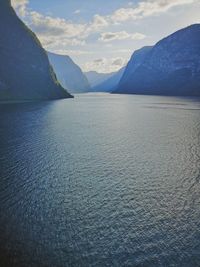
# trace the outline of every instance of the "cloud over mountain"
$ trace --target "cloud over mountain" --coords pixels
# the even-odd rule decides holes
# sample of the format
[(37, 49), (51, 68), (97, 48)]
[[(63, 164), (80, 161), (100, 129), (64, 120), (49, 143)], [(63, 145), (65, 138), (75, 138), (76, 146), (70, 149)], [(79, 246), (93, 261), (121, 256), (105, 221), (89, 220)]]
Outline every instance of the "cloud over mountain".
[[(114, 40), (124, 40), (128, 39), (139, 40), (144, 39), (144, 34), (140, 33), (129, 33), (125, 31), (115, 32), (107, 31), (109, 32), (101, 32), (109, 26), (124, 22), (128, 20), (139, 20), (146, 17), (156, 15), (165, 12), (174, 7), (191, 4), (197, 2), (197, 0), (153, 0), (141, 1), (126, 8), (121, 8), (116, 10), (112, 13), (104, 16), (97, 14), (94, 15), (91, 21), (83, 23), (74, 23), (63, 18), (48, 16), (27, 8), (28, 0), (12, 0), (12, 4), (17, 11), (24, 19), (32, 30), (36, 33), (43, 44), (48, 49), (52, 49), (48, 45), (53, 43), (59, 36), (60, 43), (66, 42), (65, 43), (72, 46), (81, 45), (86, 44), (81, 40), (86, 40), (92, 33), (100, 33), (99, 40), (107, 42)], [(76, 9), (76, 13), (80, 11)]]
[(126, 65), (127, 61), (122, 57), (113, 57), (111, 58), (102, 58), (96, 59), (92, 61), (88, 62), (86, 62), (86, 71), (92, 71), (92, 70), (101, 72), (102, 73), (106, 73), (106, 72), (110, 73), (111, 72), (115, 72), (119, 70), (121, 68)]
[[(63, 5), (66, 10), (61, 16), (59, 12), (52, 12), (50, 2), (47, 10), (43, 0), (39, 8), (35, 10), (34, 0), (12, 0), (12, 5), (23, 20), (36, 34), (46, 49), (56, 53), (68, 54), (76, 57), (75, 59), (83, 69), (87, 69), (87, 65), (97, 58), (106, 58), (110, 52), (110, 58), (124, 56), (126, 61), (130, 56), (129, 47), (134, 50), (139, 48), (144, 45), (151, 45), (155, 43), (162, 37), (181, 27), (189, 24), (196, 23), (199, 18), (198, 12), (200, 7), (199, 0), (139, 0), (131, 1), (127, 4), (122, 0), (120, 4), (116, 0), (109, 4), (112, 8), (103, 5), (107, 0), (102, 0), (102, 4), (95, 2), (95, 10), (93, 3), (90, 7), (90, 0), (83, 1), (87, 6), (88, 10), (84, 10), (83, 6), (75, 6), (70, 10), (70, 6), (74, 5), (74, 1), (63, 1)], [(161, 29), (162, 21), (169, 21), (164, 29)], [(89, 60), (83, 55), (90, 55), (92, 50), (94, 55)], [(120, 49), (126, 51), (126, 53), (119, 53)], [(59, 5), (55, 4), (56, 0), (54, 4), (59, 11)], [(179, 16), (175, 16), (178, 11)], [(118, 47), (123, 44), (123, 47)], [(110, 59), (106, 61), (109, 63)]]
[(104, 42), (108, 42), (116, 40), (123, 40), (128, 39), (137, 40), (141, 40), (145, 38), (146, 36), (144, 34), (140, 33), (129, 33), (125, 31), (121, 31), (119, 32), (109, 32), (101, 33), (101, 38), (100, 36), (99, 40)]

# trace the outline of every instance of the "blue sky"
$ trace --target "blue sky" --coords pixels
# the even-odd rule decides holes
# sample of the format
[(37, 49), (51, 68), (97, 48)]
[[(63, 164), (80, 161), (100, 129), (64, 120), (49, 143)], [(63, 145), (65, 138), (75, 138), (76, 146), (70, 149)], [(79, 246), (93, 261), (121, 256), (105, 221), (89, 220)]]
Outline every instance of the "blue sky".
[(179, 29), (194, 23), (200, 23), (200, 0), (135, 0), (131, 1), (123, 0), (56, 0), (12, 0), (13, 6), (21, 18), (37, 35), (44, 47), (48, 50), (56, 53), (69, 55), (85, 71), (95, 70), (101, 72), (109, 72), (116, 71), (126, 64), (134, 50), (138, 49), (146, 45), (152, 45), (164, 37)]

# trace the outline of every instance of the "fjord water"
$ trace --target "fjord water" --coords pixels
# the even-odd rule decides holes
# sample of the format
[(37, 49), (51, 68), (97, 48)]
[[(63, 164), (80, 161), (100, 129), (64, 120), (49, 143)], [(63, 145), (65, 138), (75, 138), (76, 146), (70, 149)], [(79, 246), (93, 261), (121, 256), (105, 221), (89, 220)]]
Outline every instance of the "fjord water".
[(191, 99), (170, 97), (114, 95), (104, 94), (77, 95), (75, 99), (49, 102), (0, 105), (0, 159), (1, 163), (0, 194), (0, 246), (1, 266), (171, 266), (200, 266), (200, 101)]

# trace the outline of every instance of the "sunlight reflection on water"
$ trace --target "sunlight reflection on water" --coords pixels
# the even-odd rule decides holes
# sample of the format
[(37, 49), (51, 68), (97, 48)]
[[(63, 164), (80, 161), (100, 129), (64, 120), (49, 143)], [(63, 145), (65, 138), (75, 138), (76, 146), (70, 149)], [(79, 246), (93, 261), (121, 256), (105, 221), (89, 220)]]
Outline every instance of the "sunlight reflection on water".
[(26, 104), (0, 105), (0, 146), (1, 173), (0, 188), (0, 247), (2, 262), (6, 264), (12, 263), (16, 266), (194, 266), (200, 265), (200, 158), (199, 138), (200, 134), (200, 102), (191, 99), (149, 96), (124, 96), (104, 94), (87, 94), (78, 96), (73, 100), (66, 100), (42, 103)]

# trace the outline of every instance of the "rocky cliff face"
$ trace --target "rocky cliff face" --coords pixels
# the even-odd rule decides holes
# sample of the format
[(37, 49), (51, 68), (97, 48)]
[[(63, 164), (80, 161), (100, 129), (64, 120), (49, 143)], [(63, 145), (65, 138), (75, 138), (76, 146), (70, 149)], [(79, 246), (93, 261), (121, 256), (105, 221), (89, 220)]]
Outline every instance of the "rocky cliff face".
[[(128, 76), (126, 72), (123, 77), (116, 92), (119, 93), (148, 94), (171, 95), (196, 96), (200, 96), (200, 24), (195, 24), (179, 31), (158, 42), (144, 57), (140, 65), (131, 69), (131, 63), (130, 66), (130, 71)], [(134, 56), (132, 60), (134, 63)]]
[(70, 95), (58, 82), (52, 68), (49, 63), (47, 55), (34, 33), (31, 32), (17, 16), (11, 5), (10, 0), (0, 0), (0, 33), (1, 37), (0, 42), (0, 100), (42, 100), (65, 98), (70, 97)]
[(58, 79), (62, 86), (66, 89), (71, 93), (82, 93), (90, 91), (90, 86), (88, 81), (86, 77), (83, 73), (79, 66), (75, 64), (69, 56), (62, 55), (58, 55), (53, 53), (48, 52), (48, 56), (51, 64), (52, 65)]

